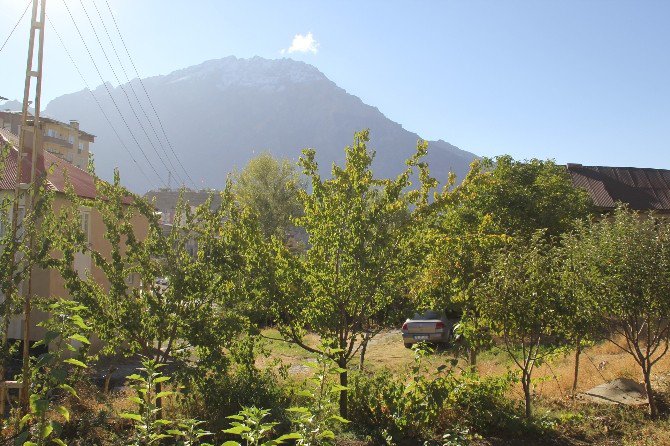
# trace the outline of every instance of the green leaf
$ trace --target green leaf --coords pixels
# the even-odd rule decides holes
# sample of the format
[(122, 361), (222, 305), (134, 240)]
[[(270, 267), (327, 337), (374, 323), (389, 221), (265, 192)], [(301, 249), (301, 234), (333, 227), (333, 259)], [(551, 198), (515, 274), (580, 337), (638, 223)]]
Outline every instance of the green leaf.
[(335, 434), (330, 430), (324, 430), (319, 436), (319, 438), (326, 439), (333, 439), (335, 438)]
[(41, 398), (39, 394), (31, 394), (29, 400), (29, 404), (32, 411), (37, 414), (42, 414), (48, 410), (49, 401)]
[(237, 435), (247, 432), (251, 430), (249, 427), (242, 425), (238, 426), (236, 426), (222, 431), (222, 432), (230, 434)]
[(27, 441), (23, 443), (23, 446), (39, 446), (35, 443), (30, 441)]
[(79, 367), (83, 368), (87, 368), (88, 367), (86, 364), (79, 360), (72, 358), (67, 358), (69, 359), (65, 359), (63, 362)]
[(63, 441), (60, 439), (56, 438), (51, 440), (53, 441), (53, 442), (60, 446), (67, 446), (67, 444)]
[(77, 341), (82, 343), (83, 344), (90, 345), (90, 343), (89, 339), (84, 336), (80, 334), (74, 334), (70, 336), (69, 339)]
[(154, 379), (154, 383), (158, 384), (159, 383), (167, 381), (171, 379), (169, 376), (161, 376)]
[(65, 390), (73, 396), (77, 398), (79, 398), (77, 393), (70, 385), (66, 384), (62, 383), (64, 384), (60, 384), (58, 387)]
[(57, 409), (58, 412), (62, 415), (64, 419), (68, 422), (70, 421), (70, 413), (66, 407), (62, 406), (58, 406)]
[(230, 415), (225, 418), (232, 419), (240, 421), (244, 421), (244, 417), (239, 415)]
[(226, 441), (220, 446), (241, 446), (241, 444), (235, 441)]
[(90, 327), (85, 324), (83, 320), (80, 316), (73, 316), (72, 318), (72, 322), (76, 325), (83, 330), (90, 330)]
[(21, 418), (19, 425), (20, 428), (23, 428), (27, 422), (29, 422), (33, 417), (34, 416), (30, 413), (28, 413)]
[(49, 424), (45, 424), (43, 427), (40, 435), (42, 439), (46, 439), (53, 431), (53, 426), (50, 422)]
[(120, 417), (124, 419), (129, 419), (137, 421), (142, 421), (142, 419), (141, 415), (133, 413), (122, 413), (121, 412)]
[(170, 391), (161, 391), (154, 397), (154, 401), (165, 397), (170, 396), (174, 394), (174, 392)]
[(331, 387), (331, 392), (333, 393), (345, 391), (349, 388), (348, 387), (340, 385), (341, 384), (336, 384)]
[(276, 440), (282, 441), (289, 440), (293, 440), (302, 439), (303, 437), (301, 434), (297, 433), (290, 433), (281, 436)]
[(311, 410), (305, 407), (291, 407), (285, 410), (289, 411), (287, 412), (304, 413), (309, 413), (310, 411)]
[(350, 421), (338, 415), (331, 415), (333, 416), (329, 417), (330, 419), (338, 421), (345, 424), (350, 422)]

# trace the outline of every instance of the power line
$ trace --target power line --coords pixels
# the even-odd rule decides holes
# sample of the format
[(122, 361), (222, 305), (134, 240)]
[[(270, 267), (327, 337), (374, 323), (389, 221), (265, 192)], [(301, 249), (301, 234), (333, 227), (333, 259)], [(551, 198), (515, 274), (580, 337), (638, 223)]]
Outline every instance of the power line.
[(153, 182), (144, 171), (122, 139), (106, 113), (81, 72), (78, 66), (74, 60), (64, 41), (58, 32), (53, 23), (47, 15), (47, 19), (49, 22), (51, 27), (58, 38), (69, 59), (87, 88), (101, 112), (122, 146), (128, 153), (131, 159), (137, 167), (139, 171), (151, 185)]
[[(172, 170), (180, 182), (185, 183), (181, 177), (177, 172), (173, 163), (172, 162), (159, 137), (154, 126), (144, 108), (130, 80), (123, 63), (120, 58), (112, 39), (109, 33), (105, 22), (99, 10), (95, 1), (91, 0), (91, 1), (101, 22), (106, 35), (108, 37), (110, 44), (122, 71), (139, 106), (141, 111), (146, 119), (160, 147), (164, 153)], [(146, 135), (148, 139), (150, 139), (148, 135)], [(173, 173), (169, 171), (171, 175)]]
[(27, 5), (19, 19), (14, 26), (0, 48), (0, 53), (4, 49), (9, 40), (12, 36), (14, 32), (24, 17), (28, 10), (33, 0), (29, 0)]
[(197, 189), (197, 185), (183, 165), (178, 157), (170, 140), (167, 135), (161, 119), (146, 88), (127, 46), (115, 18), (108, 0), (104, 0), (107, 6), (111, 17), (126, 53), (149, 102), (157, 119), (163, 135), (174, 157), (182, 169), (193, 186)]
[(154, 173), (159, 179), (164, 186), (167, 186), (164, 180), (153, 165), (130, 128), (117, 103), (111, 93), (98, 67), (76, 22), (66, 1), (67, 0), (62, 0), (77, 32), (100, 78), (107, 93), (120, 116), (126, 128), (137, 146)]
[(137, 113), (127, 92), (117, 74), (115, 69), (108, 56), (100, 39), (96, 30), (96, 26), (94, 25), (88, 12), (84, 5), (83, 0), (79, 0), (80, 4), (93, 31), (95, 39), (100, 47), (104, 57), (110, 68), (114, 77), (119, 85), (119, 87), (125, 96), (131, 111), (150, 145), (161, 163), (167, 172), (170, 172), (170, 169), (165, 162), (163, 158), (155, 146)]

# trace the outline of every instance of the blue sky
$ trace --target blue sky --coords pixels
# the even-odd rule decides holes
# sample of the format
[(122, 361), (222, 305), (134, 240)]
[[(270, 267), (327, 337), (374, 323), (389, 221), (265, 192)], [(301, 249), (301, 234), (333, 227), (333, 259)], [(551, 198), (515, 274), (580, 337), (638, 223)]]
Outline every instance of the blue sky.
[[(289, 57), (313, 64), (341, 87), (379, 109), (390, 118), (427, 139), (443, 139), (469, 151), (488, 156), (508, 153), (519, 159), (535, 157), (590, 164), (669, 168), (670, 116), (670, 1), (565, 0), (505, 1), (391, 1), (209, 1), (109, 0), (142, 77), (163, 74), (207, 60), (226, 56), (275, 58)], [(83, 88), (83, 84), (64, 53), (54, 33), (46, 29), (44, 100)], [(22, 94), (28, 28), (27, 16), (0, 55), (0, 95), (18, 99)], [(101, 83), (60, 0), (47, 0), (47, 12), (92, 87)], [(28, 0), (0, 0), (0, 45), (20, 15)], [(97, 60), (103, 62), (78, 0), (67, 1)], [(311, 33), (318, 51), (281, 53), (290, 48), (295, 36)], [(103, 13), (108, 13), (105, 0), (95, 0)], [(103, 76), (116, 84), (110, 72), (103, 68)], [(95, 14), (90, 0), (85, 0), (89, 13)]]

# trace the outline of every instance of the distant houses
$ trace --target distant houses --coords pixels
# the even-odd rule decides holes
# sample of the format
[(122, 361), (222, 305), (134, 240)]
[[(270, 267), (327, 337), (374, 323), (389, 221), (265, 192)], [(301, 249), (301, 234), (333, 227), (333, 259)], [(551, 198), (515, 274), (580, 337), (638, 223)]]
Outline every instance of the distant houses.
[(174, 220), (176, 208), (180, 194), (183, 193), (183, 198), (185, 202), (192, 210), (206, 202), (209, 197), (212, 197), (211, 207), (216, 210), (221, 204), (221, 197), (219, 191), (207, 189), (196, 190), (188, 189), (178, 189), (160, 188), (162, 189), (151, 190), (144, 195), (145, 199), (154, 204), (154, 206), (161, 215), (160, 221), (162, 225), (172, 225)]

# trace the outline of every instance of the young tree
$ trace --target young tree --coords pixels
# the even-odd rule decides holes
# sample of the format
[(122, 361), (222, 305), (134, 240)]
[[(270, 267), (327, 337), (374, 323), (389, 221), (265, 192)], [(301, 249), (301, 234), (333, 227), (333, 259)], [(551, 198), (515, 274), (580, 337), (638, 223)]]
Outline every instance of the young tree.
[(479, 314), (476, 294), (489, 273), (492, 262), (498, 252), (514, 237), (530, 238), (537, 230), (543, 230), (548, 240), (571, 229), (577, 220), (590, 214), (589, 195), (573, 186), (567, 170), (551, 161), (536, 160), (516, 161), (507, 155), (492, 159), (475, 160), (462, 183), (444, 194), (440, 208), (430, 220), (424, 233), (424, 239), (429, 247), (424, 270), (413, 291), (414, 299), (422, 306), (460, 311), (462, 315), (459, 327), (468, 347), (470, 365), (475, 365), (478, 351), (491, 343)]
[(297, 171), (295, 164), (286, 159), (278, 159), (266, 152), (250, 160), (243, 170), (234, 174), (233, 179), (233, 192), (236, 198), (241, 204), (255, 212), (258, 217), (262, 231), (268, 237), (275, 235), (285, 238), (290, 230), (294, 228), (292, 220), (302, 214), (302, 207), (298, 197), (300, 190), (304, 188)]
[(652, 367), (668, 352), (670, 329), (670, 225), (653, 217), (636, 214), (622, 207), (616, 210), (613, 216), (585, 225), (578, 230), (573, 248), (576, 252), (575, 257), (581, 259), (576, 268), (576, 277), (587, 285), (593, 294), (591, 298), (600, 302), (604, 322), (608, 328), (606, 334), (610, 341), (632, 356), (641, 369), (647, 395), (650, 415), (654, 418), (658, 413), (651, 382)]
[[(419, 143), (416, 154), (407, 162), (408, 168), (395, 179), (376, 179), (371, 170), (374, 153), (367, 148), (369, 131), (355, 134), (353, 145), (346, 148), (345, 167), (333, 166), (330, 179), (323, 179), (319, 172), (314, 150), (305, 150), (300, 162), (310, 183), (309, 191), (301, 190), (300, 197), (305, 214), (296, 221), (305, 229), (309, 237), (309, 246), (305, 255), (292, 253), (278, 244), (276, 261), (278, 296), (275, 300), (275, 308), (284, 338), (311, 352), (326, 355), (338, 364), (341, 390), (339, 405), (341, 417), (347, 417), (347, 368), (361, 346), (360, 339), (370, 332), (369, 322), (390, 307), (405, 294), (411, 257), (406, 250), (411, 226), (429, 209), (428, 192), (436, 184), (428, 175), (427, 166), (419, 161), (426, 154), (426, 143)], [(333, 348), (327, 351), (308, 345), (303, 339), (304, 330), (311, 330), (320, 335), (323, 343)], [(420, 188), (411, 190), (410, 174), (415, 167), (419, 168)]]
[[(36, 181), (17, 198), (12, 191), (10, 194), (0, 196), (0, 266), (0, 325), (1, 329), (0, 362), (0, 382), (5, 381), (9, 361), (13, 355), (12, 348), (9, 338), (10, 323), (25, 311), (26, 300), (21, 298), (29, 291), (26, 282), (33, 268), (38, 265), (46, 258), (55, 235), (43, 228), (44, 220), (50, 218), (49, 213), (53, 200), (53, 192), (46, 187), (43, 181)], [(11, 151), (9, 144), (0, 147), (0, 179), (6, 174), (5, 165), (10, 156), (16, 158), (17, 154)], [(27, 365), (24, 369), (24, 382), (28, 384), (29, 378)], [(24, 348), (23, 357), (26, 364), (29, 350)], [(4, 398), (4, 385), (0, 390), (0, 398)], [(22, 400), (26, 400), (27, 392), (22, 390)], [(16, 213), (17, 218), (12, 217)]]
[[(53, 260), (53, 265), (59, 269), (70, 294), (87, 306), (94, 332), (105, 342), (107, 351), (124, 351), (129, 354), (139, 353), (160, 363), (178, 360), (188, 362), (194, 349), (202, 361), (221, 361), (224, 348), (243, 328), (242, 315), (235, 312), (239, 302), (248, 297), (248, 290), (244, 286), (253, 272), (248, 269), (246, 259), (255, 250), (251, 245), (255, 228), (249, 215), (239, 210), (227, 189), (222, 195), (222, 205), (212, 212), (210, 200), (192, 212), (181, 200), (174, 224), (166, 231), (160, 227), (152, 206), (120, 186), (117, 172), (113, 185), (96, 179), (97, 199), (81, 200), (69, 194), (74, 205), (62, 210), (61, 232), (69, 235), (69, 241), (60, 246), (61, 256)], [(81, 243), (81, 230), (68, 222), (79, 221), (67, 212), (76, 212), (85, 203), (102, 218), (107, 246), (87, 246)], [(84, 278), (74, 267), (75, 252), (83, 251), (90, 253), (95, 268)]]
[(525, 400), (525, 414), (528, 419), (532, 414), (531, 387), (533, 370), (539, 360), (545, 356), (546, 352), (541, 346), (553, 336), (560, 321), (561, 296), (559, 291), (554, 254), (543, 233), (539, 231), (529, 239), (518, 238), (503, 252), (494, 261), (489, 277), (478, 296), (480, 301), (480, 311), (490, 326), (502, 339), (504, 348), (521, 372), (521, 379)]
[[(572, 232), (564, 235), (557, 251), (560, 267), (560, 291), (563, 297), (563, 302), (561, 314), (560, 334), (569, 345), (574, 347), (574, 368), (572, 390), (573, 397), (576, 393), (579, 379), (580, 357), (584, 347), (599, 339), (604, 331), (601, 306), (602, 300), (598, 291), (599, 287), (600, 277), (593, 269), (593, 257), (599, 248), (593, 244), (594, 240), (581, 239)], [(587, 221), (583, 221), (578, 224), (576, 233), (583, 232)]]

